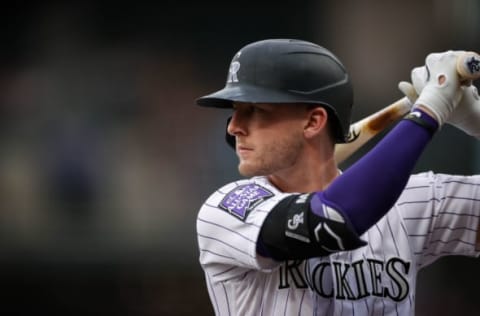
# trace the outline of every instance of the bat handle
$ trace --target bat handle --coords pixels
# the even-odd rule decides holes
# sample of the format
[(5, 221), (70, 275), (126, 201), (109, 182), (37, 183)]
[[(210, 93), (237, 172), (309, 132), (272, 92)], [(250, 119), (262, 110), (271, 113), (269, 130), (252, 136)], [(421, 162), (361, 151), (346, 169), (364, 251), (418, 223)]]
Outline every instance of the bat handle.
[(480, 78), (480, 55), (475, 52), (470, 51), (464, 53), (458, 57), (457, 62), (457, 71), (460, 79), (465, 80), (475, 80)]

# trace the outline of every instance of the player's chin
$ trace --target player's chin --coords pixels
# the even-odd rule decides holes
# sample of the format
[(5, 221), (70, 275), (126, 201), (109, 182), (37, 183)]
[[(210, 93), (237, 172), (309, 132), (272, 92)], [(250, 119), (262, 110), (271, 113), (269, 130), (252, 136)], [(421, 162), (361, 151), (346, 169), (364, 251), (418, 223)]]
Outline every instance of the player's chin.
[(250, 163), (247, 161), (242, 161), (241, 159), (238, 166), (238, 170), (241, 175), (245, 177), (249, 177), (258, 176), (264, 175), (261, 169), (257, 165)]

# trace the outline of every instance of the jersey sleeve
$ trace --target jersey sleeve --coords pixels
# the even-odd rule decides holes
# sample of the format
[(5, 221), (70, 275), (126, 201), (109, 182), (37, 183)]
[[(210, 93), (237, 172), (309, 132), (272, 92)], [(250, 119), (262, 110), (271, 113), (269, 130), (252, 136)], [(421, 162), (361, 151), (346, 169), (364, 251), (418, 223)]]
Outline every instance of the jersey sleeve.
[(290, 194), (281, 193), (272, 186), (263, 181), (243, 180), (226, 185), (211, 195), (202, 206), (197, 217), (197, 233), (200, 255), (200, 262), (206, 271), (214, 274), (217, 280), (224, 280), (237, 277), (251, 269), (268, 271), (278, 266), (279, 262), (257, 255), (256, 245), (263, 222), (270, 211), (277, 203)]
[(444, 256), (453, 255), (480, 256), (480, 252), (475, 250), (479, 224), (480, 210), (480, 176), (458, 176), (439, 174), (429, 172), (412, 176), (405, 189), (395, 206), (403, 218), (403, 222), (412, 247), (412, 254), (416, 261), (419, 268), (427, 265)]

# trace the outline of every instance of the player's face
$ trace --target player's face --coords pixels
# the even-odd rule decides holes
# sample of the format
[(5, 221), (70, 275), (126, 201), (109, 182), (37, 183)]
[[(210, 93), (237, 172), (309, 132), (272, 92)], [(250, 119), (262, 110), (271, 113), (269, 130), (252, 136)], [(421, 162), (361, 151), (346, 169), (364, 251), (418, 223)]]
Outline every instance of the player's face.
[(239, 173), (246, 176), (270, 175), (283, 170), (294, 167), (298, 163), (304, 144), (303, 130), (307, 120), (307, 106), (286, 104), (263, 104), (235, 103), (233, 115), (228, 127), (228, 133), (236, 137), (236, 151), (239, 158)]

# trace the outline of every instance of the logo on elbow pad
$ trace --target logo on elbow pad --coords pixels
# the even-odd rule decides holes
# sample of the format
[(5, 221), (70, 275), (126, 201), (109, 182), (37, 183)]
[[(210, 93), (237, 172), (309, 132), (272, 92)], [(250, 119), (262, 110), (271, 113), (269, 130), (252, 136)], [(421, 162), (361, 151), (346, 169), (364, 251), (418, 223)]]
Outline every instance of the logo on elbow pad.
[(299, 214), (294, 214), (293, 218), (291, 218), (289, 219), (287, 224), (289, 229), (292, 230), (293, 230), (297, 229), (299, 225), (304, 223), (304, 212), (300, 212)]

